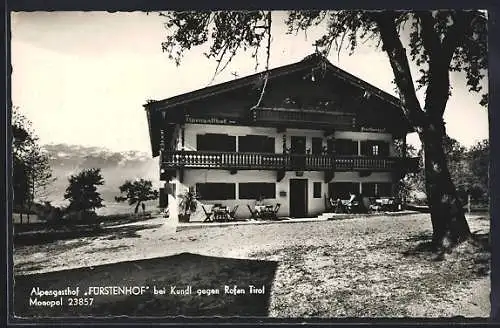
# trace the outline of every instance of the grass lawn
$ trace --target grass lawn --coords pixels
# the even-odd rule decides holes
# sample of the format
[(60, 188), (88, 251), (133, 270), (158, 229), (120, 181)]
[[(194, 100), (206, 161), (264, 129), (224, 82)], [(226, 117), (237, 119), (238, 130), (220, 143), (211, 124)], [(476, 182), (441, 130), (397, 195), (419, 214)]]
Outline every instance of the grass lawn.
[[(397, 217), (382, 216), (331, 221), (219, 227), (192, 229), (171, 233), (163, 224), (163, 218), (107, 228), (94, 236), (42, 244), (16, 247), (14, 253), (15, 275), (15, 311), (18, 316), (109, 315), (153, 316), (196, 315), (295, 317), (442, 317), (454, 316), (489, 317), (489, 248), (488, 243), (489, 217), (473, 216), (468, 219), (472, 231), (482, 246), (463, 245), (443, 260), (434, 260), (427, 247), (432, 232), (428, 213)], [(63, 289), (69, 286), (86, 290), (90, 286), (150, 286), (149, 290), (141, 296), (94, 296), (94, 305), (87, 307), (71, 307), (66, 305), (52, 308), (29, 306), (29, 293), (34, 286), (43, 289)], [(192, 286), (192, 295), (170, 295), (171, 286), (181, 289)], [(224, 285), (245, 290), (245, 294), (234, 295), (224, 293)], [(249, 285), (264, 287), (264, 294), (249, 294)], [(198, 295), (197, 290), (220, 290), (218, 295)], [(166, 288), (167, 295), (152, 295), (154, 285), (157, 289)]]

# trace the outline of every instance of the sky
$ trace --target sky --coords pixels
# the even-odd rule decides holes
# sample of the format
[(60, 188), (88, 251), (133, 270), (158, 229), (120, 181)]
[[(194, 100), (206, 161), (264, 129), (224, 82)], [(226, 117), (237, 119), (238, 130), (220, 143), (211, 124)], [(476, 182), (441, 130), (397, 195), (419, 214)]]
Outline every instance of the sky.
[[(212, 81), (216, 65), (215, 61), (206, 59), (203, 55), (204, 48), (194, 48), (186, 53), (179, 67), (161, 50), (161, 42), (165, 40), (164, 18), (155, 13), (133, 12), (119, 13), (97, 12), (18, 12), (11, 15), (12, 101), (33, 124), (33, 128), (43, 144), (55, 144), (62, 143), (102, 147), (115, 151), (135, 150), (151, 153), (146, 116), (143, 106), (148, 99), (160, 100), (233, 79), (233, 71), (240, 77), (255, 73), (255, 61), (248, 52), (241, 52), (225, 70)], [(487, 109), (479, 106), (480, 95), (467, 91), (462, 73), (453, 73), (450, 78), (453, 89), (444, 117), (449, 136), (468, 146), (488, 137), (488, 118)], [(395, 95), (392, 72), (386, 54), (368, 43), (360, 46), (351, 57), (346, 50), (337, 55), (334, 50), (328, 58), (333, 64), (389, 93)], [(286, 35), (285, 12), (274, 12), (271, 48), (270, 68), (298, 62), (316, 50), (312, 44), (321, 29), (295, 35)], [(407, 140), (417, 146), (419, 138), (415, 135), (410, 135)], [(417, 94), (423, 105), (423, 90)], [(258, 71), (264, 70), (264, 56)]]

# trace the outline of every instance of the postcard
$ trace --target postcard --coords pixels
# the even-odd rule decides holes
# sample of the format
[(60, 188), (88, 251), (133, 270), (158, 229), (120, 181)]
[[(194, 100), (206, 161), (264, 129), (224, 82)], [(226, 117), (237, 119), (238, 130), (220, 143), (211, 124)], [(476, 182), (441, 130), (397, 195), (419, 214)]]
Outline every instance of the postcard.
[(320, 11), (164, 11), (160, 12), (44, 11), (11, 12), (13, 241), (13, 319), (28, 321), (76, 318), (180, 318), (222, 318), (329, 319), (488, 318), (490, 314), (490, 226), (487, 11), (442, 10), (436, 11)]

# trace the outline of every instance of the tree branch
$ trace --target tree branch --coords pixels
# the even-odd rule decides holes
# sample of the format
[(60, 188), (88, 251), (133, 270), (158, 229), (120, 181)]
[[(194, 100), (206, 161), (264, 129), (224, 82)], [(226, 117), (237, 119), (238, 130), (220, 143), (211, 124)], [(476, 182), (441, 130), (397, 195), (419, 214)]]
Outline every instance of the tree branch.
[(417, 132), (421, 132), (425, 121), (425, 114), (422, 110), (419, 102), (417, 98), (409, 65), (407, 56), (397, 32), (397, 27), (395, 21), (395, 13), (385, 11), (372, 13), (372, 16), (378, 27), (383, 45), (383, 49), (388, 55), (391, 66), (399, 92), (401, 101), (403, 106), (402, 110), (412, 126), (416, 127)]
[(269, 11), (267, 15), (267, 25), (268, 27), (267, 32), (268, 36), (267, 49), (266, 70), (264, 78), (265, 78), (263, 88), (262, 88), (260, 96), (257, 103), (251, 108), (253, 109), (259, 107), (263, 98), (266, 88), (268, 80), (269, 74), (269, 62), (270, 58), (271, 38), (271, 28), (272, 24), (271, 11)]
[(433, 16), (431, 11), (420, 11), (415, 13), (416, 16), (420, 21), (422, 27), (422, 31), (420, 34), (422, 38), (425, 50), (426, 50), (429, 57), (429, 64), (431, 66), (434, 55), (440, 51), (441, 46), (439, 38), (434, 28), (435, 24), (435, 20)]
[[(438, 46), (434, 45), (435, 41), (433, 41), (433, 52), (429, 52), (429, 83), (426, 90), (425, 109), (429, 116), (437, 120), (441, 120), (443, 116), (449, 96), (450, 87), (449, 70), (453, 55), (459, 43), (460, 38), (465, 34), (465, 12), (452, 15), (453, 21), (453, 25), (449, 27), (447, 32), (444, 36), (443, 41), (438, 44)], [(427, 48), (428, 39), (437, 39), (439, 41), (437, 33), (428, 21), (422, 21), (424, 44)]]

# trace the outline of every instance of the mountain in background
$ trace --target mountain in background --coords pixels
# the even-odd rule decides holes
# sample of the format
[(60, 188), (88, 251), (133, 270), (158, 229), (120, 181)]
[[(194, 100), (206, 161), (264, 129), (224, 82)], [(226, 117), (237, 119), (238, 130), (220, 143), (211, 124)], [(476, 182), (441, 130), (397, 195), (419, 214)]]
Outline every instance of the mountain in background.
[[(100, 168), (104, 179), (104, 185), (97, 187), (105, 204), (104, 208), (98, 209), (98, 213), (103, 215), (109, 214), (132, 212), (134, 208), (125, 203), (117, 203), (114, 197), (119, 195), (119, 186), (123, 184), (125, 180), (133, 180), (141, 178), (151, 180), (155, 189), (160, 187), (158, 158), (152, 158), (150, 154), (137, 151), (115, 152), (105, 148), (63, 144), (51, 144), (42, 146), (49, 156), (49, 162), (53, 171), (53, 175), (56, 179), (47, 189), (43, 199), (50, 202), (55, 206), (67, 205), (69, 203), (64, 198), (65, 191), (69, 183), (68, 178), (84, 169)], [(158, 205), (158, 200), (147, 202), (147, 211)]]

